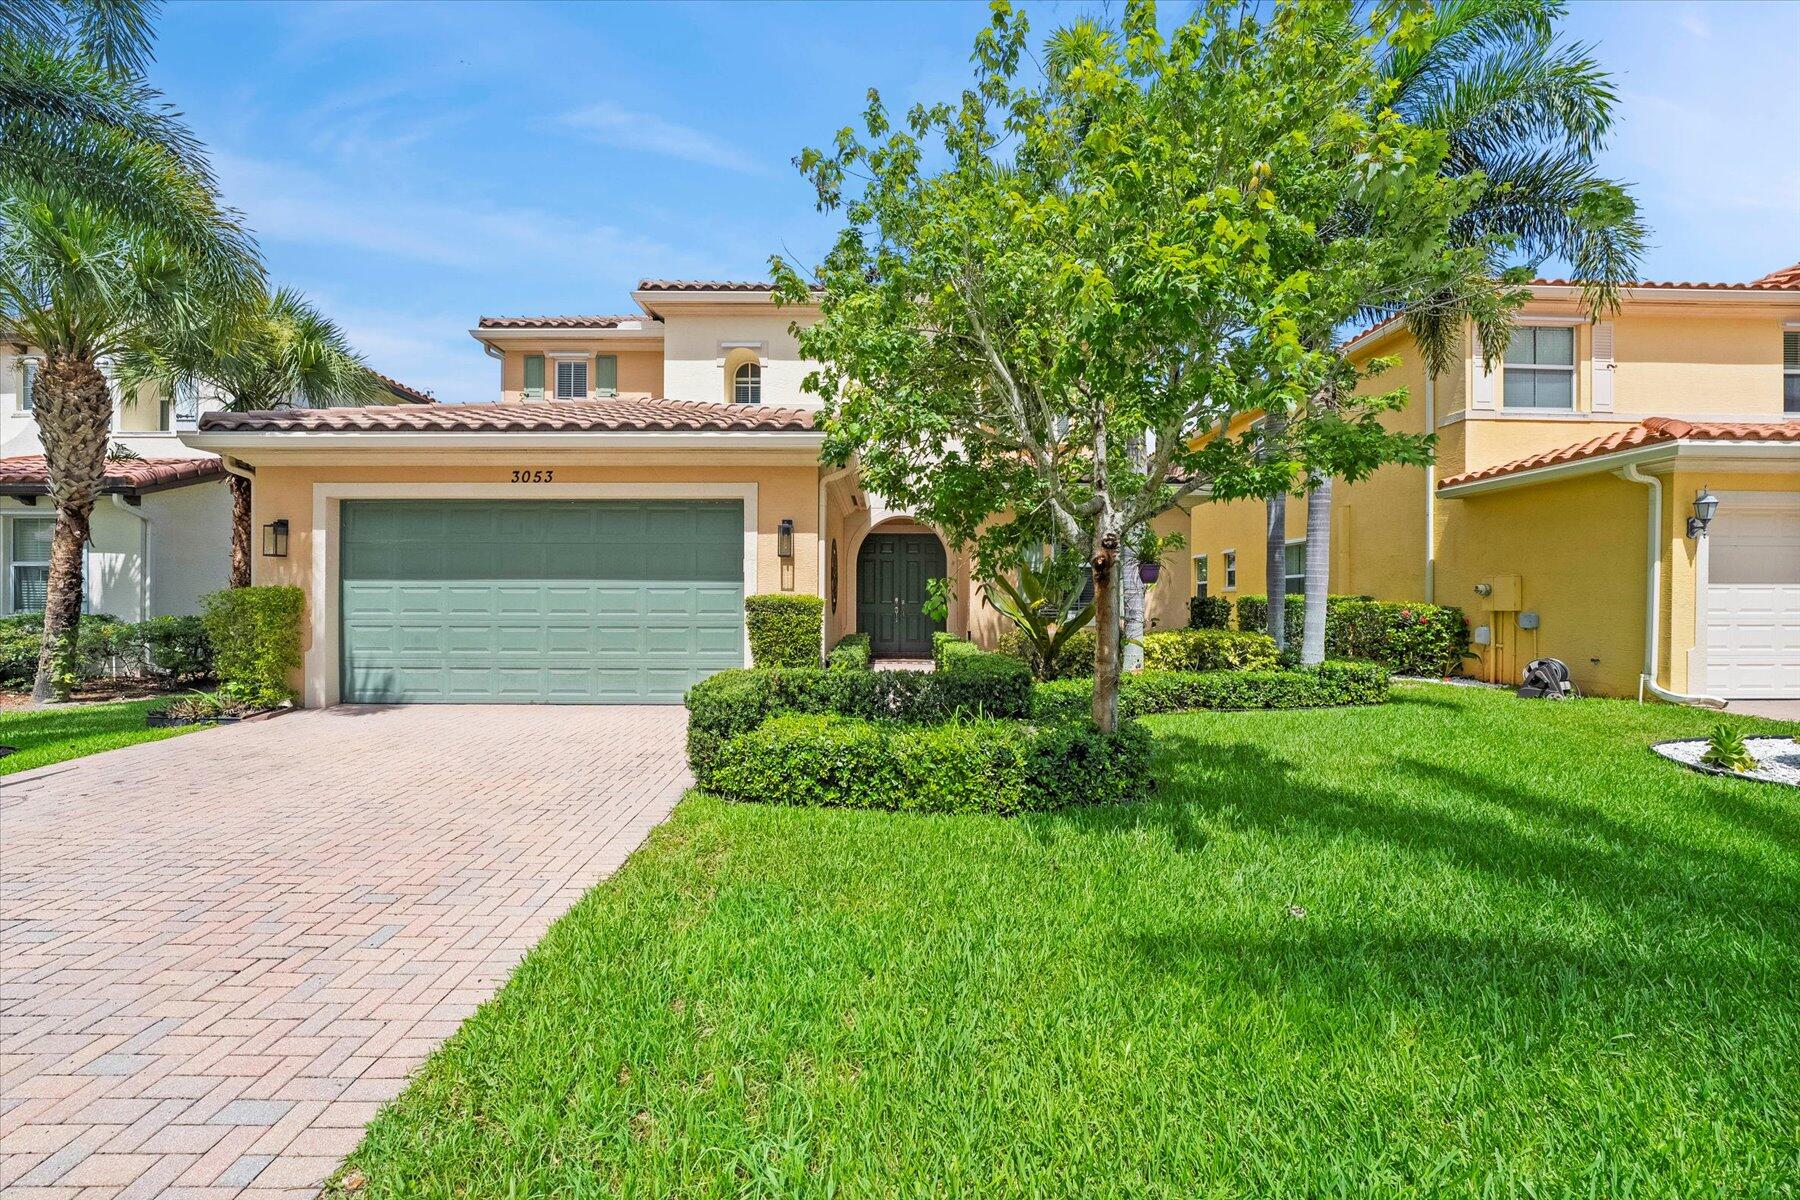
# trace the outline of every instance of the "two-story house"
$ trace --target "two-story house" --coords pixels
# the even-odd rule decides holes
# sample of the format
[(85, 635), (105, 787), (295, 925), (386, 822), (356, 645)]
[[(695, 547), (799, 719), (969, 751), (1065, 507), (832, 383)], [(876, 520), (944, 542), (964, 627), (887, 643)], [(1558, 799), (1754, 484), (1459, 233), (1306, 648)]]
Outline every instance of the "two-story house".
[[(1460, 605), (1469, 614), (1476, 644), (1472, 672), (1489, 680), (1516, 683), (1525, 664), (1539, 655), (1562, 658), (1583, 690), (1598, 694), (1771, 698), (1800, 697), (1800, 264), (1744, 284), (1642, 283), (1627, 289), (1618, 312), (1591, 323), (1580, 308), (1578, 289), (1557, 279), (1537, 282), (1500, 361), (1490, 370), (1472, 336), (1458, 366), (1429, 379), (1401, 322), (1378, 325), (1351, 344), (1358, 358), (1398, 357), (1399, 366), (1363, 384), (1369, 390), (1407, 387), (1410, 403), (1389, 425), (1438, 436), (1437, 463), (1431, 468), (1386, 467), (1364, 482), (1337, 486), (1332, 513), (1331, 591)], [(1259, 502), (1199, 505), (1190, 534), (1196, 588), (1227, 597), (1264, 591), (1265, 515)], [(1304, 504), (1290, 502), (1284, 575), (1290, 592), (1300, 591), (1304, 570)]]
[[(802, 390), (808, 366), (791, 331), (817, 310), (776, 307), (765, 283), (645, 279), (634, 292), (635, 314), (481, 318), (470, 332), (499, 368), (495, 401), (424, 408), (204, 415), (187, 444), (255, 474), (255, 523), (287, 531), (285, 554), (257, 556), (256, 581), (295, 583), (310, 597), (302, 699), (312, 705), (358, 701), (674, 702), (700, 677), (748, 662), (743, 597), (781, 591), (822, 597), (826, 647), (848, 632), (869, 632), (878, 655), (925, 656), (936, 624), (923, 613), (927, 578), (949, 578), (955, 595), (946, 627), (992, 643), (998, 618), (981, 604), (965, 560), (932, 529), (862, 488), (855, 468), (821, 464), (815, 400)], [(1186, 559), (1151, 591), (1151, 619), (1167, 627), (1186, 622)], [(1172, 513), (1164, 525), (1185, 528), (1186, 515)]]
[[(196, 428), (201, 413), (221, 407), (217, 399), (196, 388), (169, 399), (146, 388), (131, 395), (115, 384), (112, 423), (117, 456), (110, 461), (101, 498), (92, 513), (84, 574), (86, 610), (135, 621), (154, 615), (194, 613), (203, 595), (227, 585), (231, 510), (224, 465), (216, 455), (185, 445), (179, 433)], [(43, 606), (55, 514), (48, 498), (48, 473), (34, 410), (36, 377), (44, 357), (36, 348), (0, 335), (0, 616), (37, 610)], [(433, 397), (383, 377), (395, 404), (429, 404)]]

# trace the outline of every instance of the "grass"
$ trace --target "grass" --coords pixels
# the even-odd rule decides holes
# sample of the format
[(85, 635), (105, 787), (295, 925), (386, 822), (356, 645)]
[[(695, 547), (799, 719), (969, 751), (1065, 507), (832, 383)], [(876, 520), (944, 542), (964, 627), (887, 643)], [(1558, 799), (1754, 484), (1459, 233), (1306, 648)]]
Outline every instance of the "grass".
[(14, 709), (0, 710), (0, 744), (16, 747), (18, 752), (0, 759), (0, 775), (11, 774), (128, 745), (171, 737), (203, 726), (152, 729), (145, 726), (145, 713), (163, 700), (153, 700), (77, 705), (35, 710)]
[(1164, 786), (1153, 804), (1026, 818), (938, 817), (736, 806), (693, 795), (612, 881), (590, 892), (377, 1120), (349, 1165), (366, 1178), (356, 1196), (897, 1197), (1794, 1196), (1800, 1170), (1800, 792), (1684, 771), (1649, 752), (1650, 741), (1705, 734), (1715, 715), (1610, 701), (1524, 702), (1502, 693), (1410, 684), (1384, 709), (1154, 717)]

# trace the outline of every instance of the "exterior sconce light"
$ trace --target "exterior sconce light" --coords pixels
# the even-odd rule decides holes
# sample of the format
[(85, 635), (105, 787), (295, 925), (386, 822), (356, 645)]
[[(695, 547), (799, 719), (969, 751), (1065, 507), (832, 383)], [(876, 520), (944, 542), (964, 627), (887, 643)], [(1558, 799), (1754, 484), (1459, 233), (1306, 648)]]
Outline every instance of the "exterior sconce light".
[(279, 519), (263, 527), (262, 553), (265, 557), (283, 558), (288, 556), (289, 540), (289, 522), (285, 519)]
[(1687, 521), (1687, 535), (1691, 540), (1706, 536), (1708, 527), (1716, 514), (1719, 504), (1719, 499), (1704, 487), (1693, 502), (1693, 514)]
[(779, 558), (786, 560), (792, 558), (794, 554), (793, 538), (794, 530), (794, 523), (792, 519), (783, 519), (779, 522), (777, 541), (777, 553)]

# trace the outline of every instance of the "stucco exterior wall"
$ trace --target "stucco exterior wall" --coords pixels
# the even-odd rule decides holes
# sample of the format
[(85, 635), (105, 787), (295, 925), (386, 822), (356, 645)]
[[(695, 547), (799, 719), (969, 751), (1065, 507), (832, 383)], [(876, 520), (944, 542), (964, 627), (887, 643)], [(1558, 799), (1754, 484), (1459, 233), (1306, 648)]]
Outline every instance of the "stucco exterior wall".
[(669, 399), (708, 402), (730, 402), (725, 361), (736, 343), (761, 343), (755, 347), (762, 370), (762, 404), (766, 406), (816, 408), (819, 401), (803, 392), (802, 381), (812, 365), (801, 357), (799, 347), (788, 326), (799, 314), (780, 311), (771, 305), (722, 314), (692, 314), (672, 309), (664, 313), (664, 395)]
[[(523, 400), (524, 359), (532, 355), (545, 355), (545, 389), (547, 398), (554, 398), (555, 377), (552, 354), (580, 353), (587, 355), (610, 354), (616, 356), (618, 369), (618, 391), (621, 396), (655, 397), (664, 394), (663, 360), (660, 344), (650, 339), (621, 342), (546, 339), (539, 341), (507, 341), (501, 364), (499, 401), (518, 402)], [(594, 384), (590, 362), (590, 389)]]

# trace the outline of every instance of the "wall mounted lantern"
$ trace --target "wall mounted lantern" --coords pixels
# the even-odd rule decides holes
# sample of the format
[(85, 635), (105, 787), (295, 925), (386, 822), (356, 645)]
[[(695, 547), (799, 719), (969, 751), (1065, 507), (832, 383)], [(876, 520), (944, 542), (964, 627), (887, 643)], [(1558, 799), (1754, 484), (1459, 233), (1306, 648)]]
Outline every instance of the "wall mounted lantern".
[(777, 549), (778, 557), (785, 560), (793, 558), (794, 552), (793, 542), (794, 524), (793, 519), (782, 519), (778, 526)]
[(1693, 502), (1693, 514), (1687, 521), (1687, 536), (1692, 539), (1706, 536), (1707, 530), (1718, 509), (1719, 499), (1704, 487)]
[(279, 519), (264, 526), (263, 531), (262, 554), (266, 557), (284, 558), (288, 556), (289, 538), (289, 522), (285, 519)]

